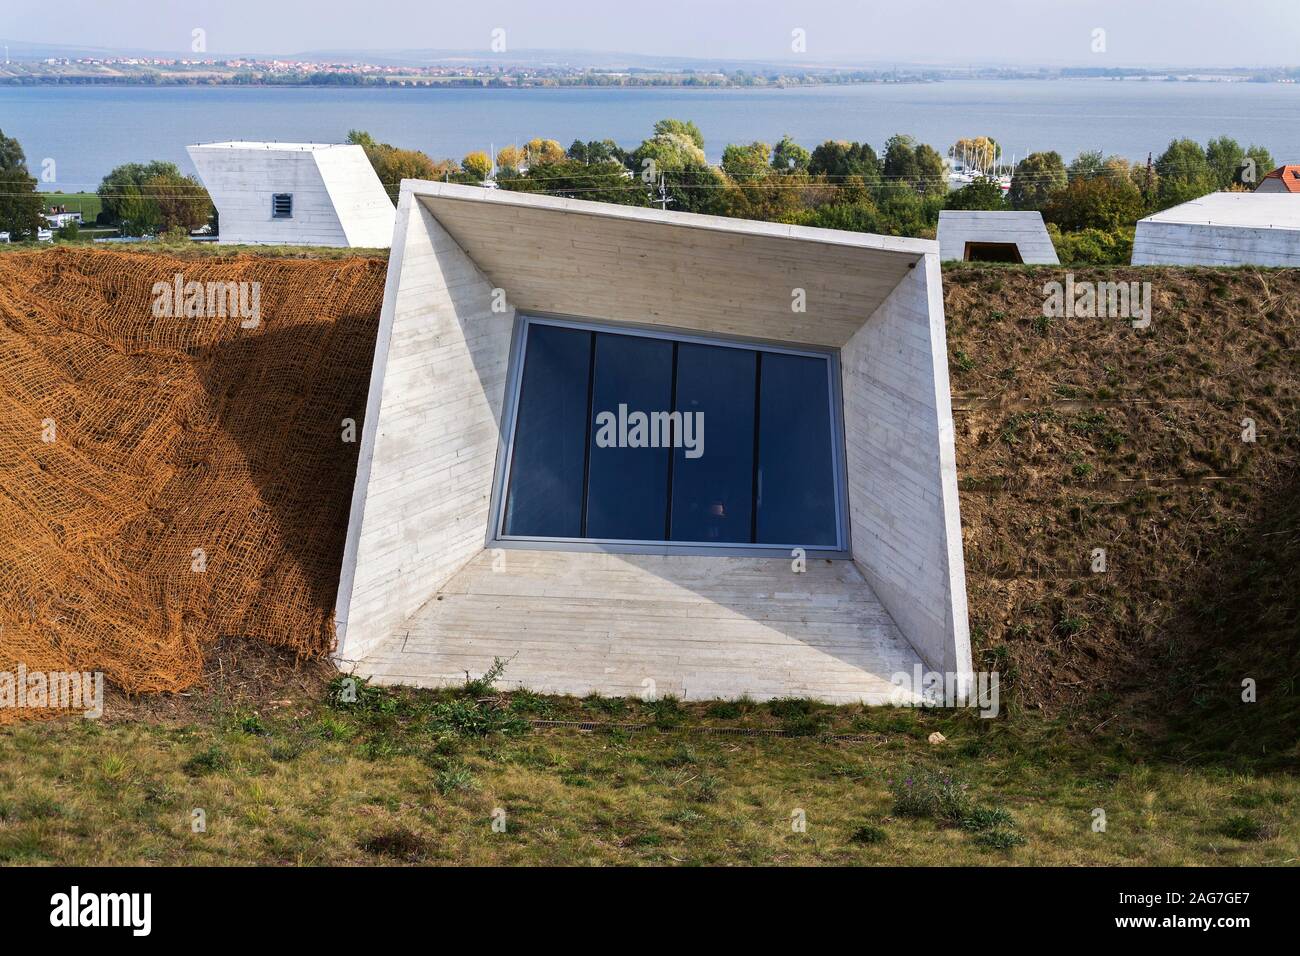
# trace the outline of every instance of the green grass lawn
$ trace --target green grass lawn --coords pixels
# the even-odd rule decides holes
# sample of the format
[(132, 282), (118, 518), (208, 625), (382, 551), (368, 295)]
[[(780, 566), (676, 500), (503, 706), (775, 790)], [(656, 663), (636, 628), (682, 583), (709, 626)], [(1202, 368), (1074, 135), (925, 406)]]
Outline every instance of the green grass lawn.
[[(801, 701), (700, 704), (496, 693), (482, 686), (439, 692), (362, 688), (357, 703), (339, 703), (335, 688), (240, 710), (210, 701), (180, 720), (134, 718), (34, 723), (0, 728), (0, 862), (29, 864), (958, 864), (1294, 864), (1300, 856), (1295, 776), (1162, 763), (1135, 732), (1078, 731), (1028, 714), (984, 720), (972, 713), (824, 706)], [(537, 720), (601, 722), (601, 730), (539, 729)], [(782, 730), (792, 737), (704, 733), (702, 727)], [(195, 809), (204, 813), (204, 832), (191, 826)], [(947, 741), (927, 742), (937, 730)]]
[(68, 193), (58, 192), (40, 192), (39, 194), (46, 206), (62, 204), (67, 206), (69, 212), (82, 212), (84, 224), (93, 224), (102, 208), (102, 202), (99, 196), (93, 192)]

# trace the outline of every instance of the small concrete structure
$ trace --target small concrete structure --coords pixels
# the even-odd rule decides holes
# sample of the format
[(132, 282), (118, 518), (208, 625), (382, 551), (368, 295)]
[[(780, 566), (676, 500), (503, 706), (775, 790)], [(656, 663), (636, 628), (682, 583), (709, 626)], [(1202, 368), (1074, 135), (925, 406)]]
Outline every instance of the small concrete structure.
[(361, 147), (354, 145), (230, 142), (188, 146), (188, 151), (219, 213), (219, 242), (229, 244), (313, 245), (339, 247), (389, 248), (396, 210)]
[(1059, 265), (1059, 259), (1040, 213), (1036, 211), (1016, 211), (941, 210), (939, 216), (937, 239), (940, 243), (940, 260), (1015, 262)]
[[(914, 669), (929, 668), (968, 689), (972, 674), (938, 246), (934, 242), (681, 213), (434, 182), (404, 181), (401, 190), (336, 608), (336, 660), (350, 671), (379, 681), (437, 687), (507, 660), (502, 685), (573, 694), (674, 693), (688, 698), (799, 695), (840, 702), (884, 703), (906, 695)], [(504, 475), (535, 497), (548, 493), (556, 473), (511, 472), (511, 440), (526, 405), (522, 369), (537, 325), (562, 326), (565, 316), (600, 324), (607, 338), (673, 339), (672, 349), (764, 349), (761, 358), (806, 347), (832, 358), (831, 404), (842, 427), (834, 455), (841, 465), (844, 540), (822, 551), (739, 544), (722, 548), (668, 541), (516, 540), (503, 533)], [(710, 419), (710, 468), (727, 465), (727, 443), (759, 428), (723, 415)], [(641, 381), (646, 370), (634, 362), (602, 378), (594, 343), (591, 361), (601, 388)], [(594, 409), (587, 385), (570, 390), (580, 421)], [(755, 472), (755, 485), (771, 498), (776, 477)], [(780, 406), (811, 402), (808, 392), (785, 398), (776, 384)], [(551, 423), (564, 409), (548, 405), (540, 415)], [(793, 474), (816, 470), (805, 460)]]
[(1139, 221), (1136, 228), (1132, 259), (1132, 265), (1172, 264), (1179, 265), (1238, 266), (1246, 265), (1288, 267), (1300, 266), (1300, 199), (1287, 193), (1233, 192), (1216, 192), (1162, 211)]

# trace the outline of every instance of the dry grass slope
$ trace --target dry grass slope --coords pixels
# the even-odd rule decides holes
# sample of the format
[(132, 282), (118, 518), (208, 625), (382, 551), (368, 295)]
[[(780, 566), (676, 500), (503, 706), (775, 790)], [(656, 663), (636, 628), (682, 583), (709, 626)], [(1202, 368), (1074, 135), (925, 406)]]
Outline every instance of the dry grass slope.
[[(1135, 330), (1125, 318), (1043, 318), (1044, 282), (1064, 279), (1060, 268), (955, 268), (944, 274), (969, 592), (977, 656), (1011, 673), (1022, 706), (1133, 711), (1134, 695), (1160, 711), (1182, 716), (1240, 704), (1241, 679), (1255, 677), (1263, 707), (1234, 710), (1241, 747), (1265, 740), (1294, 759), (1300, 700), (1295, 693), (1300, 649), (1297, 498), (1300, 455), (1300, 272), (1292, 270), (1100, 269), (1076, 271), (1077, 282), (1150, 281), (1153, 304), (1151, 327)], [(1184, 742), (1190, 751), (1235, 746), (1225, 733), (1220, 741)], [(1095, 548), (1106, 550), (1106, 573), (1091, 571)], [(1256, 442), (1241, 440), (1245, 418), (1255, 422)]]
[[(1188, 756), (1253, 747), (1293, 761), (1300, 714), (1296, 696), (1300, 462), (1300, 274), (1294, 271), (1121, 269), (1079, 271), (1077, 280), (1150, 280), (1155, 298), (1152, 327), (1135, 331), (1124, 319), (1043, 319), (1043, 282), (1064, 277), (1058, 269), (958, 267), (944, 273), (968, 578), (977, 659), (1011, 677), (1017, 707), (1059, 713), (1167, 712), (1190, 727), (1209, 713), (1213, 728), (1175, 738)], [(384, 275), (381, 259), (310, 260), (254, 256), (174, 258), (164, 254), (60, 249), (0, 256), (0, 667), (102, 669), (127, 692), (182, 689), (200, 678), (205, 652), (225, 637), (245, 637), (317, 657), (326, 650), (357, 449), (340, 440), (342, 419), (362, 417)], [(151, 286), (181, 271), (186, 279), (261, 282), (263, 322), (253, 331), (228, 318), (156, 319), (150, 314)], [(1256, 677), (1263, 708), (1236, 708), (1243, 676)], [(1106, 549), (1108, 571), (1090, 572), (1094, 548)], [(1241, 419), (1255, 420), (1258, 441), (1241, 442)], [(207, 571), (191, 572), (194, 548), (207, 552)], [(57, 440), (41, 441), (47, 418), (57, 425)]]

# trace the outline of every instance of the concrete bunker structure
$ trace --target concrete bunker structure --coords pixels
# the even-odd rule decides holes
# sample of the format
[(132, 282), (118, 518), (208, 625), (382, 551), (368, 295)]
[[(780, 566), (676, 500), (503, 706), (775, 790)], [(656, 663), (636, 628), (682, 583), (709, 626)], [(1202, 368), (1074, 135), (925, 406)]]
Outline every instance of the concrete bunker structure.
[(187, 149), (219, 213), (219, 242), (226, 244), (312, 245), (338, 247), (388, 248), (391, 241), (395, 209), (361, 146), (353, 145), (240, 142), (189, 145)]
[(1057, 265), (1059, 260), (1040, 213), (1036, 211), (1011, 212), (996, 211), (941, 210), (939, 216), (937, 235), (941, 261), (983, 261)]
[[(508, 660), (501, 685), (572, 694), (674, 694), (686, 699), (800, 695), (836, 702), (898, 701), (897, 675), (936, 670), (963, 690), (970, 685), (971, 660), (938, 246), (925, 241), (705, 216), (431, 182), (402, 182), (337, 602), (337, 661), (379, 682), (439, 687)], [(637, 411), (675, 418), (663, 446), (622, 436)], [(699, 415), (699, 456), (689, 443), (691, 415)]]
[(1161, 211), (1137, 222), (1131, 263), (1135, 265), (1169, 264), (1174, 265), (1300, 267), (1300, 198), (1287, 192), (1216, 192)]

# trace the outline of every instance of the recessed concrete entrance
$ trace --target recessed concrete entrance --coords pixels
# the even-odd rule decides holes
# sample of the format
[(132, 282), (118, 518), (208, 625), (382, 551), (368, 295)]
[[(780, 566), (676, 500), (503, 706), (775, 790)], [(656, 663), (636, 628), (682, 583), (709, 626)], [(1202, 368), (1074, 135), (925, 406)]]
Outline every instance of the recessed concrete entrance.
[(512, 550), (482, 551), (392, 636), (354, 666), (356, 673), (384, 683), (432, 687), (456, 684), (485, 672), (495, 657), (510, 661), (498, 686), (564, 694), (642, 695), (651, 680), (657, 695), (672, 694), (684, 699), (807, 696), (835, 703), (889, 703), (892, 674), (911, 671), (920, 661), (851, 561), (809, 560), (806, 573), (795, 574), (785, 559), (634, 555)]

